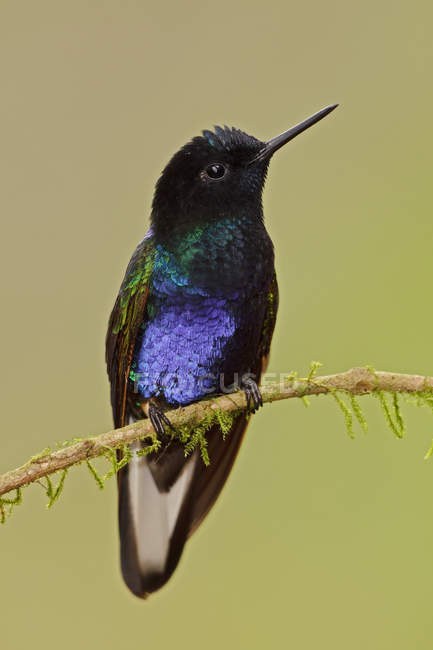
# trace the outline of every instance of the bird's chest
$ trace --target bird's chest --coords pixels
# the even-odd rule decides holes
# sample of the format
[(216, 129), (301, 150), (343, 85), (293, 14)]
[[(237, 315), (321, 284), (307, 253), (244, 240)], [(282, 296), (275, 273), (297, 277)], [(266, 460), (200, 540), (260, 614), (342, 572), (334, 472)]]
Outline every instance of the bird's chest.
[(139, 391), (145, 398), (161, 392), (169, 402), (186, 403), (201, 398), (213, 389), (219, 391), (214, 381), (220, 381), (220, 375), (225, 373), (227, 381), (236, 372), (248, 372), (255, 359), (266, 307), (267, 292), (273, 272), (272, 245), (263, 247), (254, 254), (243, 238), (223, 231), (218, 238), (196, 239), (190, 238), (189, 245), (178, 247), (175, 255), (161, 246), (157, 247), (155, 259), (153, 279), (143, 330), (136, 352), (134, 366), (137, 377)]

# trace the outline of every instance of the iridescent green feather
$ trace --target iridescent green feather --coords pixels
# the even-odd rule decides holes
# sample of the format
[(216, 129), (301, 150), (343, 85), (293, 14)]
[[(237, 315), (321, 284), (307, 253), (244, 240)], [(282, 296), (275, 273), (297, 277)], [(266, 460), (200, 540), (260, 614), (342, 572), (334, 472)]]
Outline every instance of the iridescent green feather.
[(117, 334), (122, 329), (126, 322), (129, 308), (137, 292), (142, 293), (147, 292), (148, 283), (152, 273), (154, 264), (155, 250), (152, 244), (146, 242), (148, 246), (142, 246), (143, 241), (137, 249), (128, 267), (123, 284), (122, 284), (119, 295), (120, 303), (120, 308), (117, 314), (118, 319), (113, 328), (113, 333)]
[(111, 399), (115, 424), (120, 427), (125, 424), (125, 410), (127, 385), (131, 361), (136, 338), (140, 328), (146, 317), (146, 306), (154, 264), (155, 252), (153, 241), (150, 237), (146, 237), (138, 246), (129, 264), (118, 296), (110, 318), (106, 341), (106, 358), (111, 387)]

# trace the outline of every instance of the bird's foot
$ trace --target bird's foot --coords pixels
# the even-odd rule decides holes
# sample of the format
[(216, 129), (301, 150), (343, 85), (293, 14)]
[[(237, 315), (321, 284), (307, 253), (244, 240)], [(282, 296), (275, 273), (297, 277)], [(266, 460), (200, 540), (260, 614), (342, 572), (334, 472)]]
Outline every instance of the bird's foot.
[(148, 416), (158, 436), (162, 436), (166, 435), (165, 427), (167, 427), (173, 431), (175, 430), (169, 419), (161, 408), (152, 402), (148, 406)]
[(241, 385), (241, 389), (245, 392), (247, 403), (247, 411), (253, 413), (260, 408), (263, 404), (263, 400), (262, 395), (258, 386), (256, 382), (250, 376), (246, 376), (242, 378)]

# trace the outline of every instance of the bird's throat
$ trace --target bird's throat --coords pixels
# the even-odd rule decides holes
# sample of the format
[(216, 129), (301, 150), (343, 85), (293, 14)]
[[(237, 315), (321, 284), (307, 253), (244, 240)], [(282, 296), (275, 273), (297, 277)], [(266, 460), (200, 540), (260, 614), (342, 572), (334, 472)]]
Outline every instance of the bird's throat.
[(155, 275), (163, 283), (174, 282), (179, 289), (205, 291), (207, 295), (224, 295), (254, 285), (268, 282), (273, 269), (274, 258), (272, 244), (261, 219), (241, 215), (237, 217), (226, 217), (214, 222), (195, 225), (187, 229), (180, 229), (173, 233), (169, 239), (162, 242), (156, 241)]

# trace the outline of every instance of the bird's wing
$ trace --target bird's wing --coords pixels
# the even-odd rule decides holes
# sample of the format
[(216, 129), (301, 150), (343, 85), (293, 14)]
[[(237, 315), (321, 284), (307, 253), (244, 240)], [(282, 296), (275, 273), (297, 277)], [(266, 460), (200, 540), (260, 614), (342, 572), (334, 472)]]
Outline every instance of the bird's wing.
[[(197, 459), (197, 452), (185, 461), (183, 446), (179, 442), (172, 453), (165, 454), (160, 470), (154, 458), (144, 457), (138, 454), (145, 443), (138, 441), (131, 445), (132, 457), (129, 463), (120, 470), (118, 477), (118, 505), (121, 565), (124, 580), (133, 593), (142, 597), (163, 585), (177, 564), (187, 535), (190, 518), (191, 502), (188, 498), (191, 480)], [(106, 359), (111, 388), (111, 398), (115, 427), (121, 427), (134, 419), (128, 406), (128, 381), (137, 337), (147, 319), (146, 307), (152, 279), (155, 251), (152, 237), (149, 233), (138, 246), (130, 261), (114, 307), (110, 317), (106, 341)]]
[[(234, 463), (250, 418), (250, 414), (242, 413), (234, 419), (232, 429), (223, 443), (220, 427), (216, 426), (212, 427), (206, 435), (210, 460), (210, 465), (206, 468), (202, 462), (197, 463), (192, 483), (194, 487), (192, 517), (189, 534), (190, 535), (196, 530), (214, 504), (228, 477)], [(265, 371), (269, 359), (270, 347), (276, 320), (278, 305), (278, 286), (275, 272), (268, 291), (267, 307), (263, 323), (261, 339), (257, 353), (256, 372), (256, 379), (259, 384), (261, 374)]]
[(111, 386), (111, 401), (115, 426), (120, 427), (125, 425), (127, 386), (136, 337), (145, 318), (146, 305), (153, 268), (154, 257), (155, 251), (151, 234), (148, 233), (138, 246), (131, 259), (110, 317), (106, 340), (106, 356), (107, 368)]
[(263, 324), (261, 339), (258, 352), (258, 363), (260, 362), (261, 371), (260, 374), (266, 371), (269, 359), (271, 342), (275, 326), (279, 300), (278, 284), (277, 281), (276, 274), (275, 271), (268, 291), (267, 308)]

